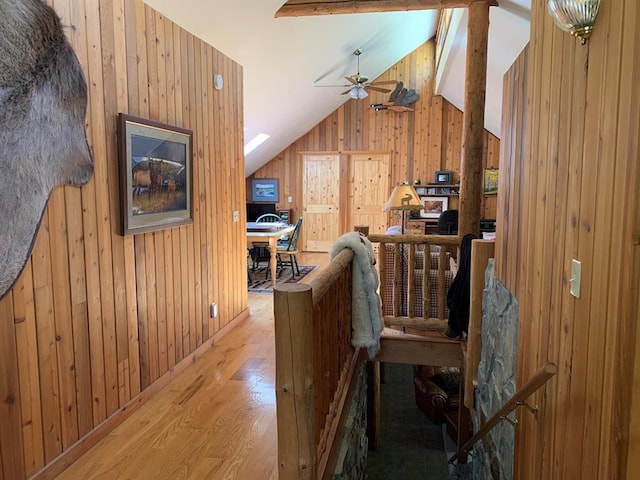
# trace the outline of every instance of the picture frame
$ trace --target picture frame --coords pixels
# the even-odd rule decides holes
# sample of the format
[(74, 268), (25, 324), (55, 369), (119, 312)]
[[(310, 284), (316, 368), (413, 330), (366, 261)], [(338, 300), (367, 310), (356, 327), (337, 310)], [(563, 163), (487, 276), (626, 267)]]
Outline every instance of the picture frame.
[(485, 168), (484, 171), (484, 183), (483, 181), (485, 195), (493, 195), (497, 194), (498, 190), (498, 178), (499, 168)]
[(120, 175), (121, 223), (121, 235), (128, 235), (154, 231), (192, 224), (192, 150), (193, 134), (190, 130), (120, 113), (118, 120), (118, 151)]
[(446, 170), (442, 171), (436, 171), (434, 177), (434, 183), (437, 184), (444, 185), (448, 185), (453, 183), (453, 172), (451, 171)]
[(444, 196), (423, 196), (425, 197), (420, 197), (423, 207), (420, 211), (420, 218), (439, 218), (440, 214), (441, 214), (448, 209), (448, 197)]
[(276, 178), (253, 178), (251, 181), (251, 201), (254, 203), (279, 203), (279, 180)]

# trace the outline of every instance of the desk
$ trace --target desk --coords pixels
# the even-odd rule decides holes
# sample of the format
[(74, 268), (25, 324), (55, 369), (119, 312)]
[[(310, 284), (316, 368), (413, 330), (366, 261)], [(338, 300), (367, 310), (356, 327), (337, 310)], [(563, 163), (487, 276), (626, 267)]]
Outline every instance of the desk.
[(424, 234), (439, 233), (438, 223), (438, 219), (414, 219), (412, 218), (407, 221), (406, 233), (409, 234), (426, 235)]
[(247, 222), (247, 228), (246, 232), (248, 248), (252, 248), (252, 242), (263, 242), (267, 241), (269, 245), (270, 257), (270, 265), (272, 284), (274, 287), (276, 283), (276, 275), (277, 261), (276, 257), (277, 251), (277, 244), (278, 240), (290, 233), (295, 229), (295, 225), (290, 225), (279, 223), (265, 223)]

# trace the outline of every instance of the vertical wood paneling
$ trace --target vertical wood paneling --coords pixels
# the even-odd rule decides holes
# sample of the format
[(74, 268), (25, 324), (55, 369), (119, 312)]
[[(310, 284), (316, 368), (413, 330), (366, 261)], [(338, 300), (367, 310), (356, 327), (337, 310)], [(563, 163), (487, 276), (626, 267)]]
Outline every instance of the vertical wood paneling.
[[(107, 135), (116, 133), (116, 125), (117, 85), (115, 63), (115, 50), (114, 9), (112, 1), (100, 0), (101, 20), (100, 24), (102, 55), (102, 72), (104, 95), (104, 105), (105, 131)], [(124, 266), (124, 243), (122, 238), (118, 236), (112, 236), (112, 251), (114, 310), (114, 319), (124, 318), (127, 310), (125, 292), (126, 288)], [(129, 382), (125, 366), (125, 361), (128, 354), (126, 323), (114, 321), (114, 339), (116, 351), (115, 366), (117, 378), (116, 389), (119, 407), (123, 405), (129, 397), (125, 391)], [(119, 220), (118, 209), (119, 205), (117, 193), (111, 190), (109, 197), (110, 210), (112, 213), (111, 228), (114, 229)], [(110, 162), (107, 166), (107, 174), (113, 183), (119, 178), (117, 162)], [(107, 158), (115, 158), (117, 154), (115, 142), (107, 140), (105, 144)]]
[(66, 218), (64, 204), (64, 189), (69, 187), (64, 187), (53, 192), (49, 200), (52, 207), (49, 211), (50, 245), (52, 251), (57, 253), (52, 258), (53, 291), (55, 344), (57, 361), (56, 369), (60, 372), (58, 377), (60, 398), (59, 405), (62, 430), (62, 436), (63, 448), (67, 448), (78, 440), (76, 392), (73, 344), (73, 338), (70, 295), (66, 226)]
[[(54, 306), (53, 308), (52, 277), (50, 260), (48, 215), (46, 212), (41, 222), (40, 228), (32, 254), (32, 260), (37, 334), (40, 389), (42, 397), (42, 416), (45, 458), (45, 462), (49, 462), (62, 451), (62, 437), (58, 403), (59, 393), (58, 371), (56, 367)], [(12, 365), (7, 360), (6, 365)]]
[[(298, 152), (333, 152), (364, 151), (389, 152), (391, 156), (391, 176), (390, 187), (406, 180), (420, 180), (423, 184), (433, 182), (434, 171), (445, 169), (454, 170), (454, 179), (459, 180), (462, 140), (462, 113), (440, 96), (432, 96), (433, 85), (435, 46), (433, 41), (429, 41), (408, 55), (376, 79), (404, 81), (405, 87), (415, 89), (422, 97), (413, 105), (415, 112), (374, 111), (369, 104), (387, 101), (389, 94), (374, 92), (364, 101), (349, 100), (290, 146), (257, 171), (249, 178), (279, 178), (281, 187), (280, 208), (291, 208), (294, 219), (302, 212), (302, 174)], [(500, 139), (485, 131), (484, 140), (484, 165), (498, 167)], [(483, 198), (482, 209), (484, 218), (495, 218), (497, 205), (495, 195)], [(291, 204), (284, 202), (288, 196), (294, 197)], [(457, 199), (453, 198), (452, 204), (457, 205)]]
[[(117, 83), (116, 112), (128, 111), (137, 115), (139, 106), (138, 99), (137, 69), (136, 36), (125, 32), (131, 32), (135, 25), (135, 3), (127, 0), (118, 0), (118, 11), (115, 17), (117, 24), (114, 23), (115, 52), (127, 52), (124, 59), (121, 54), (115, 54), (116, 79)], [(127, 364), (129, 371), (129, 399), (134, 397), (141, 391), (141, 380), (137, 315), (138, 306), (137, 301), (136, 279), (135, 240), (131, 237), (125, 237), (123, 241), (126, 297), (127, 310), (126, 315), (127, 320), (128, 350)]]
[[(32, 475), (44, 466), (43, 435), (42, 427), (40, 389), (38, 362), (38, 353), (36, 333), (32, 269), (30, 260), (26, 266), (24, 271), (13, 290), (15, 325), (16, 347), (19, 355), (18, 362), (20, 389), (22, 434), (24, 443), (25, 469), (27, 477)], [(85, 398), (84, 410), (88, 410), (89, 422), (91, 422), (91, 404), (89, 391), (88, 405)], [(79, 424), (84, 425), (84, 415), (80, 414)], [(79, 392), (79, 403), (83, 396), (83, 392)], [(88, 371), (88, 358), (85, 367)], [(2, 448), (2, 440), (0, 440), (0, 448)], [(83, 389), (87, 390), (88, 385)]]
[[(627, 262), (628, 266), (618, 278), (621, 288), (607, 299), (613, 318), (631, 318), (632, 322), (622, 322), (617, 344), (614, 348), (614, 364), (633, 365), (633, 370), (631, 375), (633, 388), (620, 397), (613, 399), (615, 417), (612, 432), (623, 438), (628, 438), (627, 445), (622, 444), (622, 448), (627, 448), (627, 456), (623, 456), (619, 466), (621, 478), (631, 479), (640, 469), (640, 425), (638, 421), (640, 390), (639, 391), (640, 359), (636, 349), (640, 342), (638, 324), (640, 316), (640, 247), (640, 196), (637, 192), (640, 180), (640, 164), (637, 160), (639, 148), (640, 128), (640, 96), (637, 91), (640, 72), (640, 57), (636, 49), (640, 42), (640, 30), (636, 28), (640, 13), (638, 2), (625, 2), (621, 29), (624, 33), (622, 47), (622, 64), (627, 66), (620, 82), (620, 98), (627, 100), (620, 103), (618, 117), (621, 128), (627, 128), (630, 137), (618, 136), (618, 158), (626, 160), (616, 162), (615, 183), (626, 192), (636, 192), (627, 199), (621, 194), (615, 196), (613, 220), (616, 225), (623, 225), (621, 235), (612, 238), (612, 263)], [(615, 444), (611, 443), (599, 452), (601, 456), (616, 457)], [(635, 241), (630, 249), (627, 240), (630, 236)], [(628, 217), (625, 213), (626, 203), (632, 212)]]
[[(245, 184), (242, 151), (242, 68), (137, 0), (52, 0), (86, 75), (88, 87), (87, 138), (94, 155), (95, 175), (86, 187), (60, 187), (52, 193), (29, 262), (13, 290), (0, 303), (0, 319), (3, 330), (0, 364), (0, 388), (3, 392), (2, 425), (0, 436), (0, 478), (23, 479), (47, 468), (121, 407), (130, 403), (139, 393), (187, 357), (231, 320), (246, 313), (245, 260), (242, 224), (230, 222), (232, 210), (244, 211)], [(120, 202), (116, 123), (119, 111), (191, 129), (194, 133), (194, 225), (127, 237), (119, 236)], [(214, 92), (211, 77), (214, 64), (225, 77), (225, 90)], [(219, 318), (209, 320), (208, 305), (212, 300), (219, 304)]]
[[(628, 0), (602, 4), (593, 36), (585, 47), (555, 27), (540, 1), (532, 5), (532, 37), (527, 68), (520, 57), (505, 80), (505, 121), (500, 178), (510, 182), (505, 191), (500, 190), (496, 273), (517, 297), (520, 304), (518, 383), (523, 385), (543, 361), (555, 361), (559, 367), (558, 376), (530, 400), (542, 407), (537, 419), (523, 412), (517, 429), (515, 478), (529, 479), (600, 478), (633, 478), (637, 475), (638, 423), (634, 409), (639, 393), (637, 356), (639, 308), (639, 259), (640, 205), (638, 136), (640, 121), (638, 39), (636, 26), (640, 13), (637, 3)], [(572, 258), (582, 262), (581, 296), (576, 299), (569, 294)], [(526, 102), (521, 97), (521, 75), (526, 75), (528, 87)], [(525, 131), (518, 124), (526, 116)]]
[(14, 315), (12, 294), (8, 293), (0, 302), (0, 347), (0, 358), (5, 368), (0, 369), (0, 394), (3, 400), (0, 406), (0, 449), (0, 465), (4, 478), (25, 478), (24, 456), (22, 447), (21, 408), (19, 396), (18, 359), (17, 347), (12, 319)]

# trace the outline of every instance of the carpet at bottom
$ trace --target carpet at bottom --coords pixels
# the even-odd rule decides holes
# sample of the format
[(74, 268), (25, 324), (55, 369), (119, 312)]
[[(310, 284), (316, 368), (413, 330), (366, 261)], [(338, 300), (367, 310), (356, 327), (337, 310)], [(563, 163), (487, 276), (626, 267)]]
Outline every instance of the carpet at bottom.
[[(254, 270), (249, 270), (249, 275), (248, 290), (251, 292), (272, 292), (272, 282), (271, 277), (266, 278), (267, 267), (263, 266)], [(317, 266), (299, 265), (300, 275), (296, 275), (294, 279), (290, 268), (280, 269), (276, 278), (276, 284), (279, 285), (289, 283), (298, 283), (304, 280), (304, 278), (316, 268)]]

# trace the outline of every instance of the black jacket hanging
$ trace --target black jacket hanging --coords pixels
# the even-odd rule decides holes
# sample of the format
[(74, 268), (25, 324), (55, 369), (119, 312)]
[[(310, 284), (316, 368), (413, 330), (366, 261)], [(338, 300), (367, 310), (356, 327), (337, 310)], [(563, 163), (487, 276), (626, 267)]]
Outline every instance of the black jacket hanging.
[(467, 333), (469, 320), (470, 296), (470, 280), (471, 252), (472, 240), (478, 238), (472, 234), (466, 234), (463, 238), (461, 244), (458, 270), (447, 294), (447, 306), (449, 310), (448, 328), (446, 334), (448, 337), (455, 338), (459, 337), (462, 333)]

